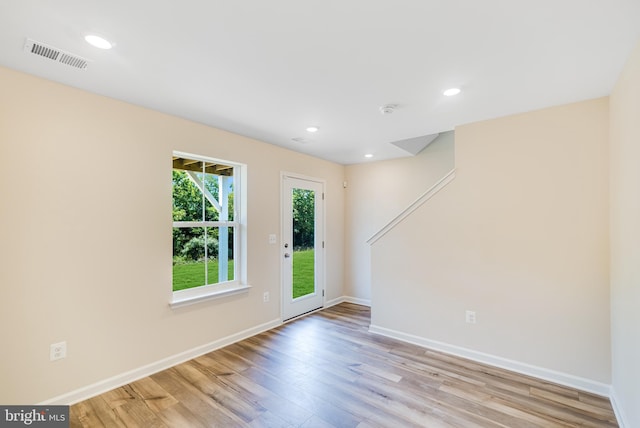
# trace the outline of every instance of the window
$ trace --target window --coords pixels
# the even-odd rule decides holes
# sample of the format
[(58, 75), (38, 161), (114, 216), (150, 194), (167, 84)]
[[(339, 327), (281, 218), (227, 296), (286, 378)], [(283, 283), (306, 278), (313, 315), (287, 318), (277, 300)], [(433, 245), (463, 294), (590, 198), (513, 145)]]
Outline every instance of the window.
[(243, 243), (244, 218), (243, 187), (244, 165), (182, 153), (174, 152), (172, 177), (173, 253), (172, 286), (173, 294), (172, 304), (182, 304), (207, 297), (224, 295), (248, 289), (243, 283), (244, 270)]

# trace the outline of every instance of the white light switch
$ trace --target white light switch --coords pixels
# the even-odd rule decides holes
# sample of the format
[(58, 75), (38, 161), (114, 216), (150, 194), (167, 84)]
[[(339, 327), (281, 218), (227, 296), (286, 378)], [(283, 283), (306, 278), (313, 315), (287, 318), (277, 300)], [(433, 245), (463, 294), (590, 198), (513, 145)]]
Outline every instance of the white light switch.
[(67, 350), (67, 346), (66, 341), (62, 341), (64, 342), (55, 343), (50, 345), (50, 361), (53, 361), (61, 359), (66, 358)]
[(277, 240), (276, 235), (274, 234), (270, 234), (269, 237), (269, 244), (276, 244)]
[(476, 319), (476, 312), (474, 311), (467, 310), (465, 313), (465, 318), (467, 323), (474, 324), (476, 324), (477, 320)]

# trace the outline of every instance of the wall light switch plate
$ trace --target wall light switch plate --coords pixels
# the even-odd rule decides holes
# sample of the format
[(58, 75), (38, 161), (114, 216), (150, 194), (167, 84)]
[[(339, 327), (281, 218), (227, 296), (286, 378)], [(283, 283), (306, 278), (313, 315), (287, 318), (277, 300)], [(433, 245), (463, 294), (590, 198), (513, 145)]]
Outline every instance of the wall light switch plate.
[(467, 310), (465, 314), (465, 316), (466, 322), (472, 324), (476, 324), (477, 320), (476, 319), (476, 312), (474, 311)]
[(55, 343), (50, 345), (50, 361), (55, 361), (61, 359), (66, 358), (67, 352), (67, 348), (66, 341), (62, 341), (64, 342)]

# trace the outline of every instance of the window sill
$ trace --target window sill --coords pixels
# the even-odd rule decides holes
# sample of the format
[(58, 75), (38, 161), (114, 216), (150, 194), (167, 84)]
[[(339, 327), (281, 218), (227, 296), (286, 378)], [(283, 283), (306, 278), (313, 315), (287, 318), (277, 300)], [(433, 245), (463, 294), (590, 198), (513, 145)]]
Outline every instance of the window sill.
[(239, 284), (232, 284), (234, 285), (221, 287), (215, 286), (207, 289), (208, 286), (198, 288), (203, 288), (197, 292), (192, 289), (183, 291), (188, 291), (188, 293), (174, 292), (172, 298), (169, 304), (172, 309), (197, 303), (204, 301), (217, 299), (229, 296), (248, 292), (251, 288), (251, 285)]

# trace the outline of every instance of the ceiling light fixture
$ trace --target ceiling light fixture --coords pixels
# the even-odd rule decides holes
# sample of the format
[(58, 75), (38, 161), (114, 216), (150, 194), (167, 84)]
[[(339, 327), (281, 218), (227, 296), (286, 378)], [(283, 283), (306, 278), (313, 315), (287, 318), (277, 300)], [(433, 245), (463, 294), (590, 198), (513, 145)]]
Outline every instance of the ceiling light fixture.
[(364, 157), (367, 158), (372, 158), (373, 156), (373, 154), (367, 153), (369, 154), (365, 154)]
[(461, 92), (461, 89), (457, 88), (451, 88), (444, 91), (443, 94), (444, 95), (448, 97), (457, 95), (458, 94)]
[(386, 104), (379, 107), (381, 114), (385, 115), (392, 114), (397, 106), (398, 105), (392, 104)]
[(310, 126), (306, 128), (306, 132), (307, 131), (311, 133), (317, 132), (319, 129), (319, 127), (315, 126)]
[(87, 35), (84, 40), (93, 46), (96, 47), (100, 49), (105, 49), (105, 50), (113, 48), (113, 44), (107, 40), (101, 37), (94, 35)]

